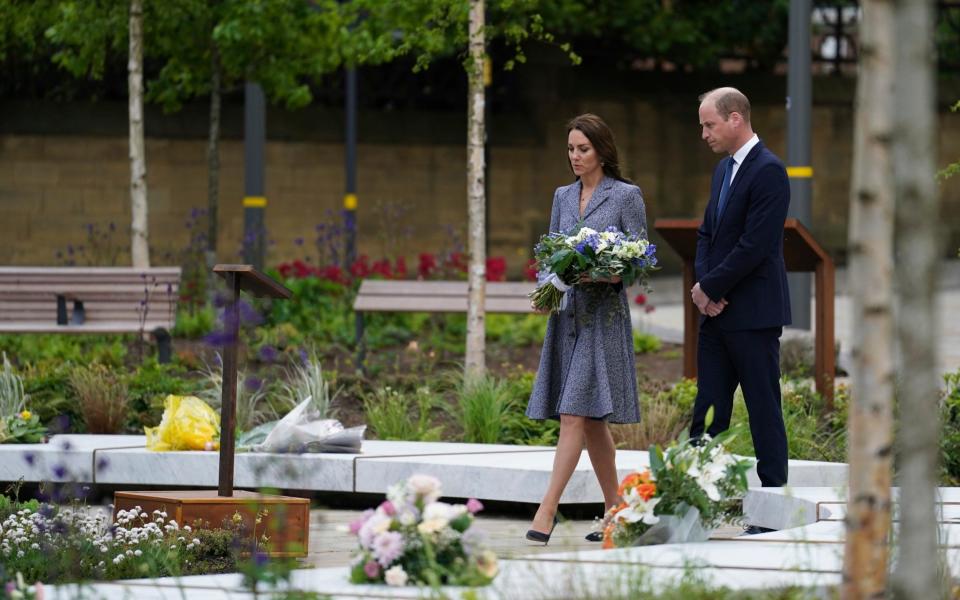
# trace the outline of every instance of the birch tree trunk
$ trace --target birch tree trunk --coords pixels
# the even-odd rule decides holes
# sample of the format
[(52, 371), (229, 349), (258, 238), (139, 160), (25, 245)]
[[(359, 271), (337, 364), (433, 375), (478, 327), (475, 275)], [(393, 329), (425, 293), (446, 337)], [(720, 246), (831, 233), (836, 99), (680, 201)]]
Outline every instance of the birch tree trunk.
[(894, 394), (892, 293), (894, 204), (892, 147), (894, 75), (893, 37), (894, 31), (894, 9), (892, 0), (864, 0), (861, 5), (860, 66), (856, 94), (853, 167), (849, 235), (849, 273), (853, 304), (852, 377), (849, 416), (849, 483), (842, 597), (846, 599), (881, 598), (886, 592), (891, 501), (890, 496), (892, 457), (892, 407)]
[[(208, 225), (206, 259), (208, 278), (208, 282), (212, 284), (215, 277), (212, 270), (216, 262), (218, 235), (219, 184), (220, 168), (219, 147), (220, 135), (221, 95), (221, 66), (217, 47), (214, 43), (211, 48), (211, 85), (209, 115), (209, 125), (207, 154), (208, 168), (208, 207), (207, 211)], [(212, 300), (215, 285), (207, 285), (207, 296)]]
[(131, 185), (131, 250), (132, 266), (139, 268), (149, 267), (148, 216), (144, 138), (142, 65), (143, 45), (143, 0), (131, 0), (129, 19), (129, 46), (128, 69), (129, 121)]
[(934, 59), (934, 3), (930, 0), (901, 1), (896, 2), (896, 91), (894, 97), (895, 131), (893, 152), (896, 201), (897, 241), (898, 339), (901, 354), (897, 378), (900, 415), (897, 445), (899, 453), (898, 481), (900, 489), (910, 491), (900, 495), (897, 565), (891, 582), (895, 598), (942, 598), (946, 596), (945, 582), (938, 568), (940, 561), (937, 545), (939, 530), (936, 506), (939, 448), (937, 325), (935, 295), (938, 269), (939, 205), (935, 181), (936, 165), (935, 148), (936, 106)]
[(470, 0), (468, 82), (467, 182), (468, 214), (468, 249), (469, 257), (467, 326), (465, 372), (467, 378), (482, 376), (485, 370), (485, 288), (486, 278), (484, 169), (485, 123), (484, 119), (485, 97), (483, 74), (485, 53), (484, 10), (484, 0)]

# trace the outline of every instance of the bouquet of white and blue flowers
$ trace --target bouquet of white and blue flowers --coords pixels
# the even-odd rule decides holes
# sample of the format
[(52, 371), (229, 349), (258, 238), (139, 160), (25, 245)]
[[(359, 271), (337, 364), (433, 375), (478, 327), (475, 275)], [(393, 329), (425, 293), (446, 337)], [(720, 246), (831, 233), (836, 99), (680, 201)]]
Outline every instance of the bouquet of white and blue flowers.
[(561, 233), (552, 233), (542, 236), (534, 250), (539, 284), (537, 289), (530, 294), (535, 308), (555, 312), (563, 309), (565, 292), (583, 280), (607, 280), (618, 276), (626, 287), (638, 282), (645, 286), (650, 272), (655, 269), (657, 262), (655, 245), (650, 243), (643, 235), (625, 233), (612, 226), (601, 232), (588, 227), (581, 227), (577, 233), (569, 236)]

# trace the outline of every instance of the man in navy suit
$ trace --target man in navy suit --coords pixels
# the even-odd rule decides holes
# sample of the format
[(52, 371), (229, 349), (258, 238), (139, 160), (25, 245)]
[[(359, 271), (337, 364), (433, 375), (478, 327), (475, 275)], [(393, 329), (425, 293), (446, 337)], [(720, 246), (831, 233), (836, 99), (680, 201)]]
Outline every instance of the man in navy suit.
[(789, 202), (789, 185), (784, 164), (761, 143), (751, 126), (749, 100), (735, 88), (720, 88), (700, 96), (699, 117), (703, 138), (715, 153), (728, 155), (717, 164), (711, 186), (711, 194), (698, 235), (695, 267), (697, 282), (691, 290), (692, 300), (702, 314), (698, 345), (698, 390), (690, 434), (693, 439), (704, 434), (706, 413), (712, 405), (715, 414), (707, 431), (712, 437), (729, 428), (735, 389), (741, 386), (749, 416), (749, 425), (758, 462), (757, 471), (763, 486), (784, 486), (787, 481), (787, 440), (781, 407), (779, 359), (781, 329), (791, 321), (786, 271), (783, 255), (783, 230)]

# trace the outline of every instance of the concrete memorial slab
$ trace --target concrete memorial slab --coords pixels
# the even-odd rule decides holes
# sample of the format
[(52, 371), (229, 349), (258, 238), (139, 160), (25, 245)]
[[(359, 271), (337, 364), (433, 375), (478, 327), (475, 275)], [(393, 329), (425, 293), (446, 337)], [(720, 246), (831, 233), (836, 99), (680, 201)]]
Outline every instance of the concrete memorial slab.
[[(384, 493), (390, 485), (415, 473), (431, 474), (442, 480), (448, 497), (538, 503), (553, 467), (553, 447), (435, 442), (413, 442), (366, 440), (360, 454), (278, 454), (237, 452), (234, 467), (236, 486), (244, 488), (270, 488), (311, 491)], [(145, 436), (109, 436), (72, 434), (54, 436), (48, 444), (0, 446), (0, 481), (64, 481), (121, 486), (182, 486), (217, 487), (218, 457), (215, 452), (155, 452), (145, 449)], [(793, 485), (841, 486), (846, 482), (846, 465), (808, 461), (790, 461), (790, 480)], [(585, 450), (563, 497), (563, 503), (591, 503), (603, 501)], [(619, 476), (648, 467), (647, 451), (622, 450), (616, 454)], [(747, 475), (751, 485), (760, 485), (754, 469)], [(778, 524), (785, 525), (782, 514), (778, 513)]]

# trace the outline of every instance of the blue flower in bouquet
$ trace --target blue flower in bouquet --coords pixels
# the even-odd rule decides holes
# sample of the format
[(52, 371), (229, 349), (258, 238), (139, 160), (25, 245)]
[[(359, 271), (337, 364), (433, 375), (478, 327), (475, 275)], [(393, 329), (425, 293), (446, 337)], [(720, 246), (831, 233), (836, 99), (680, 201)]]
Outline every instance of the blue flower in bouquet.
[(599, 232), (589, 227), (582, 227), (571, 235), (553, 233), (543, 236), (535, 248), (535, 256), (540, 286), (530, 295), (536, 308), (556, 312), (564, 304), (563, 299), (570, 286), (577, 285), (584, 276), (593, 279), (607, 279), (618, 277), (628, 286), (638, 282), (645, 285), (650, 272), (656, 268), (656, 247), (641, 234), (624, 233), (612, 225)]

